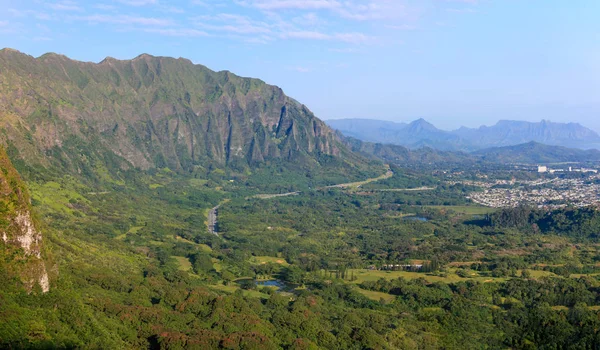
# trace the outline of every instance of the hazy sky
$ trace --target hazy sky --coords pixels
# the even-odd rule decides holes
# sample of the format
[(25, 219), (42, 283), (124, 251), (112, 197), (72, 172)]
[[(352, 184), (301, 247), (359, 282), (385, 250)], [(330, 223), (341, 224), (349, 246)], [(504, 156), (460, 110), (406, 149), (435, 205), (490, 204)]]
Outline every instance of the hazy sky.
[(98, 62), (106, 56), (128, 59), (143, 53), (187, 58), (216, 70), (229, 70), (240, 75), (257, 77), (282, 87), (286, 93), (305, 104), (323, 119), (355, 117), (407, 121), (422, 117), (443, 128), (492, 124), (501, 119), (576, 121), (600, 131), (600, 0), (216, 0), (168, 1), (164, 0), (48, 1), (0, 0), (0, 47), (11, 47), (35, 56), (52, 51), (77, 59)]

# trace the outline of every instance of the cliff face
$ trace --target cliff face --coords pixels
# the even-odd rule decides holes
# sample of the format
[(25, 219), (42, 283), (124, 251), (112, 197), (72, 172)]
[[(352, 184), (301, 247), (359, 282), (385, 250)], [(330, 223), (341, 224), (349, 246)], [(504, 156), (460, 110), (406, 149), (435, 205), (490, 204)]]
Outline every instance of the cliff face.
[(74, 61), (60, 55), (49, 54), (36, 58), (5, 48), (0, 55), (0, 140), (16, 145), (23, 158), (44, 163), (48, 155), (78, 172), (94, 157), (115, 164), (119, 168), (135, 167), (145, 169), (156, 167), (189, 170), (196, 166), (262, 163), (269, 159), (293, 159), (297, 157), (324, 155), (338, 156), (343, 146), (334, 133), (305, 107), (284, 94), (281, 89), (256, 79), (242, 78), (228, 72), (215, 72), (187, 60), (144, 55), (125, 61), (108, 58), (97, 64)]
[(39, 286), (44, 293), (50, 290), (49, 280), (42, 254), (42, 234), (37, 228), (31, 213), (31, 207), (29, 195), (19, 175), (12, 165), (4, 150), (0, 146), (0, 262), (9, 275), (20, 281), (29, 293)]

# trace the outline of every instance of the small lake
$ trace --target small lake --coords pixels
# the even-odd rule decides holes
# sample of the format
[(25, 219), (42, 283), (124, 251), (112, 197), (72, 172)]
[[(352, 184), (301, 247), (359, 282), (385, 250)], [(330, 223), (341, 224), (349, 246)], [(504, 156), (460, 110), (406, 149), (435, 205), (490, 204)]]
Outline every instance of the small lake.
[(255, 281), (255, 284), (260, 287), (276, 287), (279, 289), (285, 288), (286, 286), (286, 284), (284, 282), (276, 280), (257, 280), (259, 281)]
[(429, 219), (424, 217), (414, 216), (409, 216), (402, 218), (407, 221), (414, 221), (425, 222), (429, 221)]

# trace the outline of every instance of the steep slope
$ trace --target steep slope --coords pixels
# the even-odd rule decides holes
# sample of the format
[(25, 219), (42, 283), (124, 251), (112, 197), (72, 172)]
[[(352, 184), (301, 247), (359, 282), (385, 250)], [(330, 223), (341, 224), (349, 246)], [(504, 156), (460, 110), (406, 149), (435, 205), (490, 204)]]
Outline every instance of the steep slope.
[[(42, 235), (38, 228), (31, 212), (30, 198), (26, 188), (19, 175), (8, 158), (4, 149), (0, 146), (0, 271), (0, 276), (13, 280), (30, 292), (34, 290), (39, 286), (42, 292), (47, 292), (50, 286), (48, 276), (42, 254)], [(13, 282), (2, 280), (3, 284)]]
[(30, 163), (44, 164), (49, 161), (78, 173), (88, 172), (99, 163), (111, 169), (127, 169), (133, 167), (143, 169), (167, 167), (176, 170), (192, 171), (198, 167), (242, 167), (271, 160), (292, 160), (309, 166), (323, 156), (339, 156), (346, 151), (333, 132), (304, 106), (285, 95), (281, 89), (256, 79), (242, 78), (226, 71), (215, 72), (187, 60), (141, 55), (132, 60), (123, 61), (107, 58), (98, 64), (74, 61), (58, 54), (48, 54), (36, 58), (5, 48), (0, 54), (0, 141), (19, 150), (19, 155)]

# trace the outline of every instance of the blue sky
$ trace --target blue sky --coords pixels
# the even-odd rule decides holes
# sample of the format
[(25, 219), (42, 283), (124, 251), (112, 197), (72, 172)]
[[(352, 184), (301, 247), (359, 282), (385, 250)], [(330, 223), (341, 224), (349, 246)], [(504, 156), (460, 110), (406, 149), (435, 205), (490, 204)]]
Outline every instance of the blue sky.
[(179, 1), (133, 0), (80, 1), (74, 0), (0, 1), (0, 47), (10, 47), (35, 56), (48, 52), (58, 52), (75, 59), (98, 62), (107, 56), (128, 60), (142, 53), (187, 58), (216, 70), (229, 70), (240, 75), (260, 78), (283, 88), (287, 94), (304, 103), (322, 119), (353, 117), (408, 121), (422, 117), (445, 129), (494, 123), (499, 119), (575, 121), (600, 131), (600, 0), (232, 0), (185, 0)]

